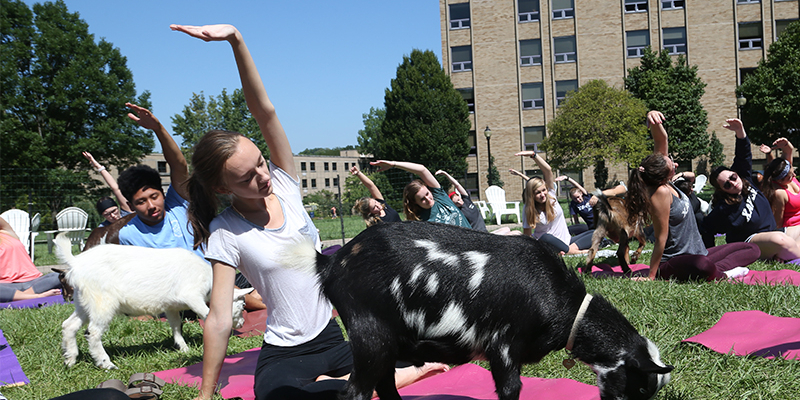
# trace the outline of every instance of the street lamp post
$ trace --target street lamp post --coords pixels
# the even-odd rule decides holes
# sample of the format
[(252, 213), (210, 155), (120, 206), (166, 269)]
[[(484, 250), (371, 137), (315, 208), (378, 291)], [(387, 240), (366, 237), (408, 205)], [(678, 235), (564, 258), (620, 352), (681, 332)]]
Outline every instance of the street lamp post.
[(491, 179), (492, 175), (492, 158), (491, 153), (490, 140), (492, 133), (491, 129), (487, 125), (484, 131), (484, 135), (487, 141), (487, 154), (488, 170), (487, 179), (488, 185), (492, 185)]
[(741, 119), (742, 117), (741, 112), (742, 114), (742, 107), (746, 104), (747, 100), (741, 93), (737, 97), (736, 101), (737, 107), (737, 118)]

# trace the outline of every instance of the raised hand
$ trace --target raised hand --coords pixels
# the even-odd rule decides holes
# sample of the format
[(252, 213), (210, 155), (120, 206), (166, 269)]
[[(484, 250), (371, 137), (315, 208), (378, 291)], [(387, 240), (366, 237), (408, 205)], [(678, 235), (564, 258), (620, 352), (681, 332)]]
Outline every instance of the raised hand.
[(379, 160), (378, 161), (370, 162), (370, 165), (375, 166), (379, 168), (378, 172), (382, 172), (392, 168), (395, 166), (395, 163), (391, 161)]
[(141, 126), (147, 129), (155, 130), (159, 128), (160, 124), (159, 120), (147, 109), (131, 103), (124, 104), (135, 113), (129, 113), (127, 114), (129, 118), (137, 122)]
[(236, 35), (237, 30), (233, 25), (224, 24), (197, 26), (172, 24), (169, 29), (182, 32), (205, 41), (219, 41), (228, 40)]
[(92, 165), (95, 169), (99, 169), (101, 166), (94, 158), (89, 152), (85, 151), (81, 153)]
[(743, 124), (742, 124), (741, 120), (740, 120), (736, 118), (731, 118), (733, 119), (727, 119), (725, 124), (722, 126), (725, 128), (735, 132), (743, 132), (744, 130)]
[(649, 112), (648, 113), (646, 117), (646, 118), (649, 125), (656, 124), (661, 124), (666, 120), (665, 116), (659, 111), (653, 110)]
[(358, 166), (354, 164), (350, 167), (349, 171), (351, 174), (352, 175), (358, 175), (359, 171), (360, 173)]

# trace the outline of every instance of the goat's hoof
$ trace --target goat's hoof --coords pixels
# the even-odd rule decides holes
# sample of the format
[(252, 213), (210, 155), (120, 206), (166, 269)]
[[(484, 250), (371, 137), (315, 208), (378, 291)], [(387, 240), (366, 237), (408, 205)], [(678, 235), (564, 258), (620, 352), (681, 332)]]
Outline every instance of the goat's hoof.
[(98, 367), (101, 368), (109, 370), (118, 369), (116, 365), (107, 360), (106, 360), (97, 364)]
[(76, 363), (76, 359), (68, 359), (64, 361), (65, 366), (69, 368), (73, 367)]

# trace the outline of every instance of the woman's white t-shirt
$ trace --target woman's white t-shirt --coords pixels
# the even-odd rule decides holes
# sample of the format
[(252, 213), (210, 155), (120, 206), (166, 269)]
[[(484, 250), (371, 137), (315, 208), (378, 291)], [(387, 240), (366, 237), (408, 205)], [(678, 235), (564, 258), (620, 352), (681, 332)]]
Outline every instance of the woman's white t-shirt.
[(270, 161), (269, 165), (274, 193), (280, 201), (285, 223), (277, 229), (268, 229), (251, 223), (229, 206), (210, 223), (210, 235), (205, 256), (210, 261), (219, 261), (239, 269), (262, 297), (268, 311), (264, 341), (277, 346), (292, 346), (305, 343), (316, 337), (328, 325), (332, 312), (332, 305), (321, 293), (316, 276), (282, 267), (276, 260), (278, 255), (289, 246), (305, 240), (313, 240), (318, 252), (321, 245), (318, 232), (303, 206), (298, 181)]
[[(562, 208), (556, 199), (556, 194), (555, 190), (549, 190), (548, 194), (554, 209), (555, 216), (552, 221), (547, 221), (545, 212), (543, 211), (539, 212), (538, 218), (538, 222), (535, 227), (532, 236), (537, 239), (541, 238), (545, 233), (549, 233), (559, 239), (567, 245), (569, 245), (571, 237), (569, 233), (568, 229)], [(523, 228), (528, 229), (530, 228), (527, 218), (523, 218)], [(527, 203), (525, 207), (529, 206)]]

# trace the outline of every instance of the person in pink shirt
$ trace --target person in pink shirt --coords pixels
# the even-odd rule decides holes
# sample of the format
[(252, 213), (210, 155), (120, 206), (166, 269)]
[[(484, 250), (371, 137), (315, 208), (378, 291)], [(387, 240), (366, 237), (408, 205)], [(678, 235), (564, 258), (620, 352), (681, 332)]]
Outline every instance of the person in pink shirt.
[(46, 297), (61, 294), (61, 284), (57, 274), (53, 273), (44, 275), (35, 267), (23, 245), (8, 222), (0, 217), (0, 302), (8, 302), (18, 300)]

